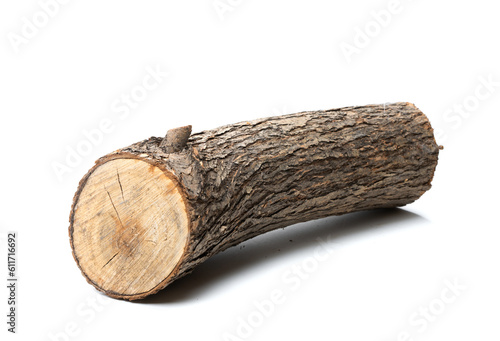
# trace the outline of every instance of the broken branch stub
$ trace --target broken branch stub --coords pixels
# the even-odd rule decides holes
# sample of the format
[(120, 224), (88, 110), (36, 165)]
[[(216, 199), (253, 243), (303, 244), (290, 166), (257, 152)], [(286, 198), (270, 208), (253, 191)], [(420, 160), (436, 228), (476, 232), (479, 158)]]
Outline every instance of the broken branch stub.
[(186, 145), (188, 140), (191, 133), (192, 126), (190, 125), (185, 126), (173, 129), (167, 131), (165, 138), (161, 142), (159, 146), (164, 149), (165, 153), (175, 153), (181, 151)]

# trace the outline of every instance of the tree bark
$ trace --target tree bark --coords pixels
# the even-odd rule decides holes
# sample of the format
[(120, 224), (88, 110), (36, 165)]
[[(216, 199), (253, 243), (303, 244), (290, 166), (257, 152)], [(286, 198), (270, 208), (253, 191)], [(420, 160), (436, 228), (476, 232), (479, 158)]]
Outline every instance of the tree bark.
[[(186, 142), (186, 126), (181, 132), (180, 140), (165, 141), (175, 135), (169, 131), (166, 138), (152, 137), (102, 157), (81, 181), (75, 197), (71, 214), (69, 233), (75, 259), (87, 280), (97, 288), (112, 297), (134, 300), (155, 293), (176, 279), (187, 274), (209, 257), (241, 242), (269, 231), (305, 221), (362, 210), (403, 206), (415, 201), (430, 188), (440, 148), (436, 143), (430, 123), (424, 114), (411, 103), (396, 103), (388, 105), (374, 105), (305, 112), (238, 123), (191, 135)], [(142, 212), (140, 200), (127, 201), (127, 196), (139, 195), (133, 175), (123, 187), (120, 178), (132, 173), (137, 163), (122, 165), (123, 160), (139, 160), (161, 170), (176, 189), (158, 189), (158, 197), (166, 193), (180, 197), (152, 200), (147, 206), (158, 205), (158, 201), (167, 200), (165, 215), (180, 207), (185, 212), (157, 219), (170, 219), (166, 230), (156, 227), (153, 233), (147, 223), (130, 228), (127, 223), (135, 212)], [(134, 263), (134, 272), (138, 257), (147, 253), (146, 246), (149, 236), (163, 233), (183, 241), (163, 248), (182, 249), (176, 259), (170, 259), (167, 271), (154, 276), (150, 274), (165, 266), (150, 257), (147, 273), (126, 274), (128, 265)], [(105, 188), (111, 202), (99, 212), (92, 212), (88, 205)], [(117, 169), (101, 170), (93, 191), (85, 188), (98, 170), (112, 161)], [(109, 234), (90, 237), (91, 230), (109, 230)], [(118, 218), (119, 222), (110, 218), (93, 218), (97, 215)], [(163, 181), (162, 175), (158, 173), (155, 181)], [(119, 188), (113, 185), (118, 174)], [(152, 254), (169, 251), (155, 249)], [(132, 237), (122, 237), (133, 230)], [(103, 272), (95, 270), (103, 264)], [(144, 187), (149, 182), (140, 180)], [(108, 199), (102, 193), (103, 203)]]

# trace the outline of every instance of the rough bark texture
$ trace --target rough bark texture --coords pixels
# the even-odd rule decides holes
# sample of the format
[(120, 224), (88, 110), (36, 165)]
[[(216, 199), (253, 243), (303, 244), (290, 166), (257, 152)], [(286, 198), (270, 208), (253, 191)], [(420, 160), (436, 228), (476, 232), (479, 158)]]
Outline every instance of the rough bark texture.
[(368, 209), (403, 206), (414, 201), (430, 188), (439, 153), (429, 121), (423, 113), (410, 103), (396, 103), (388, 105), (375, 105), (306, 112), (238, 123), (191, 135), (184, 149), (168, 154), (161, 146), (162, 138), (152, 137), (110, 154), (98, 160), (95, 167), (115, 158), (139, 158), (161, 166), (172, 173), (182, 188), (187, 204), (190, 223), (189, 239), (184, 255), (176, 268), (155, 292), (187, 273), (211, 256), (243, 241), (271, 230), (314, 219)]

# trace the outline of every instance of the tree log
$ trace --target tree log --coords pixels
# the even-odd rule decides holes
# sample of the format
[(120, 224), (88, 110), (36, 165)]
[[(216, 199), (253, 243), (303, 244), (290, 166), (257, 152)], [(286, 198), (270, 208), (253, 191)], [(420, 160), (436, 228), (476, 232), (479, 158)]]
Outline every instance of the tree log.
[(99, 290), (112, 297), (130, 300), (143, 298), (160, 290), (176, 279), (184, 275), (211, 256), (248, 239), (275, 229), (310, 220), (362, 210), (403, 206), (414, 201), (430, 188), (440, 148), (436, 143), (430, 123), (424, 114), (411, 103), (395, 103), (387, 105), (374, 105), (297, 113), (233, 124), (191, 135), (189, 126), (170, 131), (165, 138), (152, 137), (100, 158), (79, 183), (70, 215), (69, 235), (74, 258), (86, 279)]

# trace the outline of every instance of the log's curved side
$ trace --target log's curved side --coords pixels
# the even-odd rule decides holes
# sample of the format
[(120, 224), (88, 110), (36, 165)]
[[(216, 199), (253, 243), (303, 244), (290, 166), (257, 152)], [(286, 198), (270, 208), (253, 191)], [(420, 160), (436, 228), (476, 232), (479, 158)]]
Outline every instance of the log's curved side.
[[(438, 159), (439, 147), (436, 143), (430, 123), (424, 114), (411, 103), (395, 103), (388, 105), (376, 105), (307, 112), (238, 123), (191, 135), (186, 143), (184, 132), (182, 141), (173, 148), (165, 145), (165, 139), (153, 137), (117, 151), (101, 158), (80, 183), (70, 216), (70, 238), (75, 258), (86, 279), (98, 289), (113, 297), (134, 300), (155, 293), (211, 256), (245, 240), (274, 229), (313, 219), (370, 209), (402, 206), (413, 202), (429, 189)], [(99, 211), (93, 203), (98, 197), (104, 207)], [(127, 184), (118, 183), (116, 173), (127, 179)], [(96, 217), (90, 219), (85, 212), (93, 210)], [(85, 189), (92, 178), (93, 190)], [(132, 159), (138, 162), (124, 162)]]

